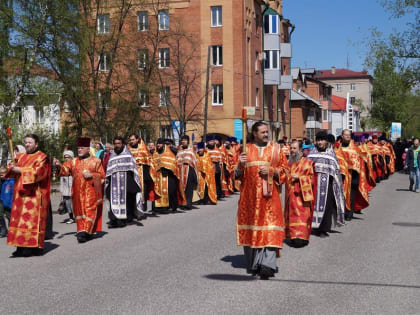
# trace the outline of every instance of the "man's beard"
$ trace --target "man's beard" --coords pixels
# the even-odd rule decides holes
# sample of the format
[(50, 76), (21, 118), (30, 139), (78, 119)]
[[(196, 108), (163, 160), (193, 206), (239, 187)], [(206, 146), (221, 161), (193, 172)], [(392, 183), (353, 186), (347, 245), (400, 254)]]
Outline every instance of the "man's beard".
[(164, 147), (160, 148), (157, 148), (157, 152), (160, 154), (164, 152)]
[(124, 147), (119, 148), (121, 149), (114, 148), (114, 152), (117, 154), (119, 154), (123, 151)]
[(317, 148), (319, 152), (325, 152), (326, 150), (326, 146), (325, 148), (319, 147), (321, 146), (316, 145), (316, 149)]
[(227, 150), (228, 148), (228, 151), (231, 147), (231, 145), (226, 145), (227, 146), (225, 146)]
[(215, 145), (213, 144), (211, 145), (209, 144), (206, 146), (210, 149), (214, 149)]
[(182, 145), (182, 149), (187, 149), (188, 148), (188, 144), (186, 145)]
[(133, 145), (130, 146), (133, 148), (138, 148), (138, 143), (137, 143)]
[(299, 162), (302, 157), (302, 155), (297, 153), (298, 154), (291, 154), (289, 157), (289, 163), (293, 164)]

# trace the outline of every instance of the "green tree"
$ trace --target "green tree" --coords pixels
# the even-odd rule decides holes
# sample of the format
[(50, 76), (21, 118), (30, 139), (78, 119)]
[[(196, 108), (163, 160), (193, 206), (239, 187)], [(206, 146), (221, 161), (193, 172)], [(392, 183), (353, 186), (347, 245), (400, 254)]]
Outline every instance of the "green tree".
[(367, 44), (369, 49), (364, 64), (373, 71), (373, 105), (370, 112), (371, 116), (367, 124), (389, 132), (392, 122), (401, 122), (404, 136), (409, 136), (418, 133), (418, 126), (420, 107), (420, 101), (418, 92), (420, 80), (420, 40), (420, 10), (420, 0), (382, 0), (381, 2), (385, 9), (389, 11), (392, 17), (397, 19), (406, 16), (413, 16), (414, 20), (406, 24), (404, 30), (394, 30), (390, 36), (386, 37), (377, 29), (373, 29)]

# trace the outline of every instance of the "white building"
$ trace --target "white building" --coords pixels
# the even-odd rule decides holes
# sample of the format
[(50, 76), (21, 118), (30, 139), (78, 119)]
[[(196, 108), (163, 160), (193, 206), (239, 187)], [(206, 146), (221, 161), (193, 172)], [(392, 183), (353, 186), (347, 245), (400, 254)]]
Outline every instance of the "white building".
[(332, 107), (332, 134), (337, 137), (342, 133), (343, 129), (349, 129), (352, 131), (360, 131), (360, 113), (357, 107), (353, 107), (353, 112), (351, 118), (349, 111), (349, 103), (347, 99), (339, 96), (332, 95), (331, 100), (332, 104), (331, 109)]
[[(60, 114), (61, 92), (60, 84), (55, 81), (43, 76), (34, 76), (29, 81), (24, 91), (24, 95), (19, 105), (10, 112), (10, 105), (0, 105), (0, 115), (10, 115), (13, 119), (7, 119), (7, 117), (2, 117), (1, 123), (7, 123), (12, 126), (12, 130), (15, 135), (22, 135), (28, 133), (59, 134), (60, 128)], [(10, 86), (18, 86), (15, 81), (21, 78), (9, 78), (9, 82)], [(0, 145), (0, 156), (2, 156), (3, 146)], [(8, 126), (0, 126), (4, 129)]]

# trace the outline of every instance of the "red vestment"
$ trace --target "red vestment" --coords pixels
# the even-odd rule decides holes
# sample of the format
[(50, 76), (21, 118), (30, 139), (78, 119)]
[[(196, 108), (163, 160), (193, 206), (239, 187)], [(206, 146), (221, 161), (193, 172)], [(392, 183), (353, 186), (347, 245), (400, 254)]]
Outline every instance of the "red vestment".
[(43, 248), (44, 246), (46, 223), (50, 201), (50, 185), (51, 169), (49, 160), (46, 154), (39, 151), (31, 154), (24, 153), (16, 156), (16, 166), (21, 168), (21, 174), (15, 174), (7, 173), (5, 177), (15, 177), (13, 197), (7, 244), (11, 246), (22, 247)]
[[(158, 192), (157, 194), (158, 188), (156, 181), (156, 172), (154, 164), (152, 155), (150, 154), (144, 141), (140, 139), (140, 141), (137, 148), (134, 148), (129, 145), (128, 146), (129, 151), (131, 152), (133, 156), (136, 161), (140, 182), (142, 194), (142, 199), (144, 204), (148, 200), (153, 201), (157, 198)], [(147, 187), (150, 189), (148, 190), (144, 186), (144, 178), (143, 165), (149, 166), (149, 172), (150, 176), (153, 181), (154, 182), (149, 184), (154, 186), (152, 187)], [(148, 196), (145, 195), (146, 190), (150, 192)]]
[(351, 179), (349, 176), (349, 171), (348, 164), (346, 160), (346, 157), (340, 145), (339, 147), (334, 148), (334, 150), (340, 166), (340, 172), (342, 176), (343, 182), (343, 189), (345, 197), (346, 204), (346, 208), (350, 209), (350, 193), (347, 198), (346, 193), (350, 191), (350, 189), (351, 189), (349, 180)]
[[(385, 164), (387, 164), (389, 175), (393, 174), (395, 171), (395, 158), (396, 158), (394, 150), (391, 144), (387, 142), (382, 146), (384, 154), (384, 155), (389, 157), (389, 162)], [(386, 158), (385, 161), (386, 163)]]
[(213, 148), (215, 149), (208, 149), (207, 152), (212, 162), (216, 164), (219, 164), (221, 172), (219, 176), (220, 176), (220, 182), (222, 186), (223, 187), (221, 187), (223, 191), (227, 190), (227, 186), (224, 177), (224, 170), (223, 166), (224, 160), (224, 156), (220, 149), (216, 147)]
[(164, 168), (170, 170), (176, 178), (177, 182), (177, 197), (178, 205), (186, 205), (186, 199), (184, 190), (181, 181), (179, 169), (177, 165), (177, 160), (175, 155), (166, 144), (162, 153), (155, 152), (153, 157), (156, 170), (157, 174), (156, 178), (156, 182), (158, 189), (158, 193), (160, 197), (155, 202), (155, 206), (160, 208), (169, 206), (169, 187), (168, 176), (163, 176), (161, 169)]
[[(304, 157), (302, 157), (299, 162), (295, 163), (289, 164), (290, 173), (287, 177), (286, 190), (285, 218), (286, 230), (286, 239), (300, 239), (309, 240), (311, 231), (313, 212), (314, 195), (313, 191), (314, 179), (314, 162)], [(293, 180), (291, 175), (295, 174), (299, 176), (299, 180)]]
[[(241, 246), (249, 246), (253, 248), (273, 247), (282, 248), (284, 236), (284, 224), (281, 201), (279, 191), (280, 184), (285, 181), (286, 177), (287, 161), (285, 157), (280, 151), (280, 147), (276, 144), (270, 142), (264, 147), (259, 147), (252, 143), (247, 144), (247, 156), (248, 160), (243, 171), (241, 178), (241, 191), (238, 208), (237, 221), (237, 244)], [(266, 179), (260, 178), (259, 171), (261, 166), (265, 166), (269, 167), (269, 173)]]
[(207, 186), (208, 196), (212, 203), (217, 204), (217, 195), (215, 179), (215, 174), (214, 165), (211, 160), (206, 151), (201, 157), (198, 153), (197, 155), (197, 160), (198, 182), (198, 193), (201, 200), (205, 198), (205, 190)]
[(287, 158), (290, 154), (290, 150), (289, 146), (285, 144), (281, 149), (281, 151)]
[(230, 193), (234, 193), (235, 189), (234, 171), (237, 165), (238, 159), (238, 155), (234, 147), (232, 146), (231, 145), (230, 149), (226, 149), (227, 161), (227, 170), (229, 173), (228, 185), (228, 189)]
[(385, 163), (385, 159), (383, 153), (382, 146), (378, 143), (375, 144), (371, 142), (368, 142), (367, 146), (371, 155), (372, 155), (375, 172), (375, 179), (378, 178), (385, 176), (385, 172), (384, 167), (386, 170)]
[(195, 171), (193, 172), (197, 172), (197, 161), (196, 154), (192, 148), (190, 148), (184, 149), (180, 148), (177, 154), (177, 163), (180, 173), (181, 182), (184, 190), (186, 189), (188, 178), (190, 167)]
[(376, 180), (372, 159), (372, 157), (369, 151), (367, 144), (360, 144), (359, 148), (362, 154), (363, 159), (365, 163), (366, 169), (366, 173), (367, 181), (369, 186), (368, 191), (372, 190), (376, 185)]
[(346, 210), (351, 211), (350, 206), (347, 200), (350, 200), (351, 187), (352, 177), (352, 171), (356, 171), (359, 175), (358, 189), (356, 193), (355, 200), (354, 210), (359, 211), (369, 206), (369, 197), (368, 193), (369, 189), (369, 185), (367, 181), (366, 172), (365, 166), (362, 154), (358, 146), (357, 147), (352, 139), (347, 147), (341, 146), (346, 160), (348, 165), (349, 186), (345, 192), (344, 192), (346, 200)]
[[(61, 167), (59, 175), (62, 176), (73, 176), (72, 196), (74, 216), (75, 216), (77, 227), (77, 232), (86, 232), (90, 234), (101, 231), (102, 223), (103, 189), (103, 182), (105, 178), (105, 174), (102, 165), (101, 160), (90, 155), (89, 157), (84, 159), (76, 158), (71, 161), (65, 162)], [(89, 171), (92, 175), (92, 179), (85, 179), (83, 175), (83, 171)]]

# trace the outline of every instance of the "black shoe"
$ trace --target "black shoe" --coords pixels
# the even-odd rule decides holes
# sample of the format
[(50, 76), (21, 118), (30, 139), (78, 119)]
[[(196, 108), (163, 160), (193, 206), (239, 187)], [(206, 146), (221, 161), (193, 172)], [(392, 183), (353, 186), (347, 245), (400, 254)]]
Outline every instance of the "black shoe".
[(45, 240), (52, 240), (54, 238), (54, 234), (50, 235), (52, 234), (48, 234), (45, 236)]
[(329, 237), (329, 234), (326, 232), (320, 232), (319, 235), (320, 238), (324, 238)]
[(84, 243), (90, 240), (91, 239), (91, 235), (84, 231), (83, 232), (79, 232), (76, 237), (77, 237), (78, 242), (80, 243)]
[(119, 228), (117, 227), (119, 226), (115, 223), (109, 223), (108, 226), (109, 229)]
[(246, 273), (249, 274), (254, 277), (255, 276), (259, 273), (255, 270), (249, 269), (248, 270), (247, 268)]
[(271, 277), (274, 277), (274, 272), (271, 268), (261, 265), (259, 273), (261, 281), (262, 280), (267, 280)]
[(148, 219), (147, 218), (147, 214), (145, 213), (137, 217), (138, 222), (139, 221)]
[(22, 257), (22, 253), (24, 248), (22, 247), (17, 247), (17, 248), (12, 254), (13, 257)]
[(21, 253), (21, 257), (27, 257), (38, 256), (42, 255), (43, 251), (43, 249), (39, 248), (23, 248), (22, 252)]

